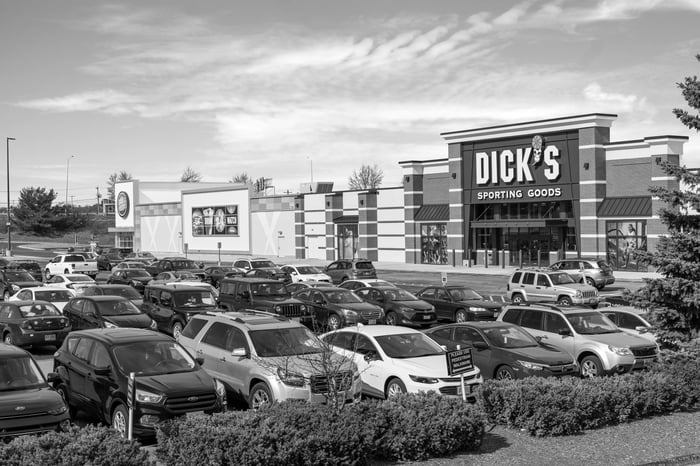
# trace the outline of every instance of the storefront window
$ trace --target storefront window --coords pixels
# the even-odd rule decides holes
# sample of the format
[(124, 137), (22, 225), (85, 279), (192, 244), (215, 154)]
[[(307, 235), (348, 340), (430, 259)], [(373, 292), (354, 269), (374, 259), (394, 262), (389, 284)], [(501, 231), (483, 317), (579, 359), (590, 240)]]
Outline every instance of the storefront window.
[(646, 222), (642, 220), (638, 221), (631, 221), (610, 221), (606, 222), (606, 227), (607, 261), (614, 269), (621, 270), (632, 270), (636, 271), (645, 269), (644, 265), (638, 263), (634, 256), (633, 251), (637, 249), (645, 251), (647, 247)]
[(337, 239), (338, 243), (338, 259), (351, 259), (358, 258), (358, 226), (354, 224), (338, 224), (338, 235)]
[(447, 241), (447, 223), (439, 223), (437, 224), (421, 224), (421, 235), (422, 263), (431, 264), (448, 264)]
[(476, 204), (472, 210), (472, 221), (491, 220), (495, 218), (503, 220), (553, 219), (560, 219), (573, 218), (573, 210), (571, 201), (563, 201), (559, 202), (542, 202), (498, 204)]
[(133, 233), (129, 232), (125, 233), (118, 233), (116, 238), (117, 242), (116, 247), (126, 249), (133, 249)]

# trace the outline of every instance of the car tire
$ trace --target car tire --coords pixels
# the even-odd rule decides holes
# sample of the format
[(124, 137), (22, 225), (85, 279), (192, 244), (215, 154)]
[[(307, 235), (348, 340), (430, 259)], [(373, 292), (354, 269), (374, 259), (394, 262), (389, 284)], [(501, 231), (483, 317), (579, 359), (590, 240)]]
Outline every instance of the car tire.
[(595, 282), (596, 281), (589, 277), (588, 276), (585, 280), (586, 284), (593, 287), (598, 288)]
[(62, 398), (65, 404), (68, 409), (69, 417), (72, 420), (75, 416), (75, 408), (71, 405), (67, 386), (65, 384), (61, 384), (56, 387), (56, 390)]
[(566, 296), (562, 296), (557, 300), (557, 304), (561, 306), (570, 306), (572, 305), (572, 301), (570, 297)]
[(495, 370), (494, 378), (498, 380), (511, 380), (515, 379), (515, 375), (513, 370), (510, 366), (506, 365), (501, 365)]
[(126, 409), (123, 404), (119, 403), (114, 409), (112, 413), (111, 420), (111, 427), (123, 438), (127, 438), (128, 414)]
[(3, 337), (3, 342), (7, 345), (14, 345), (14, 340), (11, 332), (7, 332)]
[(251, 390), (248, 399), (248, 404), (250, 409), (258, 409), (270, 403), (275, 402), (273, 396), (268, 386), (262, 382), (258, 382)]
[(183, 327), (182, 323), (178, 321), (176, 321), (172, 324), (171, 331), (173, 338), (177, 339), (180, 335), (182, 333)]
[(511, 298), (511, 302), (515, 304), (517, 304), (525, 302), (525, 301), (522, 294), (518, 293), (514, 293)]
[(45, 269), (44, 274), (45, 279), (48, 281), (52, 276), (49, 269), (47, 269), (49, 268)]
[(583, 358), (580, 363), (580, 373), (581, 377), (585, 377), (590, 378), (604, 375), (604, 369), (602, 364), (600, 360), (597, 356), (590, 355)]
[(3, 300), (8, 302), (11, 295), (9, 291), (5, 290), (3, 294)]
[(391, 378), (387, 383), (385, 391), (385, 398), (388, 399), (398, 395), (407, 393), (405, 385), (400, 379), (396, 378)]
[(342, 327), (342, 321), (340, 317), (336, 314), (335, 315), (334, 313), (329, 315), (328, 319), (327, 324), (329, 330), (336, 330)]
[(459, 323), (464, 322), (468, 320), (466, 311), (463, 309), (459, 309), (455, 311), (454, 321)]
[(398, 324), (398, 321), (397, 316), (395, 312), (390, 312), (386, 314), (385, 321), (386, 325), (390, 325), (394, 326)]

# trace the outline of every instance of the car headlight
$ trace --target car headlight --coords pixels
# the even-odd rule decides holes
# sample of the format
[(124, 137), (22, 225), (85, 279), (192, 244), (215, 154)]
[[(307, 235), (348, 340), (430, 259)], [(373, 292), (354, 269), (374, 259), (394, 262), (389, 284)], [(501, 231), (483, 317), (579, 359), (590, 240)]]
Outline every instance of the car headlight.
[(302, 304), (300, 307), (300, 309), (302, 312), (306, 312), (307, 310), (307, 306)]
[(66, 406), (62, 404), (62, 405), (56, 408), (50, 409), (46, 412), (51, 415), (58, 415), (63, 413), (67, 411), (67, 407)]
[(482, 307), (469, 306), (468, 310), (474, 312), (479, 312), (486, 311), (486, 309)]
[(149, 328), (153, 330), (157, 330), (157, 325), (155, 321), (153, 320), (151, 320), (151, 322), (149, 326)]
[(582, 297), (582, 292), (579, 290), (578, 289), (575, 293), (575, 297), (580, 298)]
[(281, 305), (280, 307), (279, 305), (274, 307), (274, 312), (279, 314), (280, 312), (281, 314), (282, 310)]
[(11, 284), (11, 289), (16, 292), (20, 290), (20, 287), (19, 286), (15, 284)]
[(632, 353), (629, 347), (615, 347), (611, 345), (608, 345), (608, 349), (618, 355), (632, 355)]
[(223, 401), (226, 400), (226, 389), (223, 383), (217, 379), (214, 379), (214, 382), (215, 390), (219, 399)]
[(517, 359), (517, 363), (521, 365), (523, 367), (530, 370), (538, 371), (542, 371), (544, 368), (544, 364), (537, 363), (528, 361), (518, 360)]
[(305, 386), (305, 380), (304, 375), (288, 371), (281, 367), (277, 369), (277, 374), (281, 381), (286, 385), (301, 387)]
[(104, 328), (118, 328), (118, 326), (110, 322), (106, 321), (104, 321)]
[(422, 376), (414, 375), (409, 375), (410, 379), (414, 381), (414, 382), (426, 384), (434, 384), (439, 382), (438, 378)]
[(357, 312), (349, 309), (341, 309), (341, 313), (342, 312), (347, 316), (351, 317), (355, 317), (357, 316)]
[(136, 389), (135, 396), (136, 401), (143, 403), (156, 404), (163, 400), (163, 394), (157, 394), (140, 389)]

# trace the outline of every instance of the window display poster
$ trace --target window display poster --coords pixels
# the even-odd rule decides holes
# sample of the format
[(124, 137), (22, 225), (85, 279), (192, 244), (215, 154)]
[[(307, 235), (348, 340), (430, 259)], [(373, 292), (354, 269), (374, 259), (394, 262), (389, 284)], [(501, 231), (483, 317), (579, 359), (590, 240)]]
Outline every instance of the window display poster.
[(239, 227), (238, 220), (238, 205), (229, 205), (227, 206), (220, 206), (198, 207), (192, 208), (192, 232), (193, 236), (216, 236), (220, 235), (237, 236)]

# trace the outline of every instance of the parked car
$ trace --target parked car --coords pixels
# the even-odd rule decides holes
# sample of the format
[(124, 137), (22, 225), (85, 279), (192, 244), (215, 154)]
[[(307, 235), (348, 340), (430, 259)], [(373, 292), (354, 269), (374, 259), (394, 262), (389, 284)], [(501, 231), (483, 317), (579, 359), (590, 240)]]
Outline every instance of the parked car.
[(2, 427), (0, 431), (0, 440), (9, 440), (14, 437), (26, 434), (40, 434), (53, 431), (68, 431), (70, 427), (70, 419), (67, 407), (62, 397), (46, 382), (53, 382), (58, 376), (50, 372), (45, 379), (38, 365), (29, 352), (17, 347), (0, 343), (0, 416)]
[(97, 263), (98, 271), (103, 270), (110, 271), (114, 266), (123, 261), (123, 259), (121, 255), (117, 253), (104, 253), (96, 256), (95, 262)]
[(9, 300), (10, 297), (21, 289), (24, 288), (41, 286), (43, 283), (34, 279), (28, 272), (20, 269), (0, 269), (0, 292), (5, 301)]
[(209, 266), (204, 268), (205, 277), (204, 281), (218, 288), (220, 280), (224, 278), (239, 276), (242, 276), (244, 272), (240, 269), (230, 266), (224, 266), (217, 265), (213, 266)]
[(365, 301), (379, 306), (384, 310), (385, 316), (385, 321), (387, 325), (401, 325), (423, 327), (429, 326), (437, 322), (437, 317), (434, 307), (430, 304), (422, 300), (405, 290), (394, 287), (380, 286), (382, 287), (367, 287), (358, 289), (354, 291), (357, 295)]
[(570, 354), (551, 346), (546, 345), (538, 341), (520, 327), (506, 322), (469, 322), (441, 325), (423, 331), (438, 343), (452, 350), (472, 347), (472, 361), (480, 369), (484, 379), (513, 379), (531, 376), (558, 376), (578, 374), (578, 366)]
[(291, 282), (291, 277), (278, 266), (268, 259), (260, 257), (258, 258), (244, 258), (236, 259), (233, 263), (233, 267), (243, 270), (244, 274), (252, 273), (253, 269), (259, 271), (249, 275), (252, 277), (277, 279), (282, 280), (287, 282)]
[(596, 309), (601, 299), (596, 288), (586, 284), (576, 283), (572, 277), (564, 272), (545, 269), (516, 269), (509, 278), (506, 287), (508, 299), (513, 303), (532, 302), (550, 302), (565, 306), (586, 304)]
[(145, 263), (137, 261), (126, 260), (117, 264), (112, 267), (112, 271), (118, 270), (129, 269), (145, 269)]
[(312, 311), (317, 327), (334, 330), (347, 325), (365, 324), (372, 325), (384, 323), (384, 310), (379, 306), (366, 302), (352, 291), (335, 287), (320, 287), (303, 289), (295, 293), (293, 297), (305, 303)]
[(72, 332), (54, 355), (54, 371), (59, 375), (54, 385), (74, 411), (78, 408), (94, 415), (126, 437), (129, 414), (127, 408), (127, 388), (130, 373), (136, 373), (133, 425), (133, 432), (136, 438), (151, 438), (155, 436), (155, 426), (163, 421), (192, 412), (202, 412), (211, 413), (221, 411), (225, 405), (225, 387), (203, 370), (198, 362), (179, 344), (169, 336), (142, 329), (115, 328), (111, 329), (96, 329)]
[(388, 286), (395, 287), (397, 286), (388, 281), (380, 279), (355, 279), (351, 280), (346, 280), (336, 286), (343, 288), (353, 291), (360, 288), (378, 286)]
[(42, 282), (44, 278), (43, 275), (41, 265), (36, 261), (28, 259), (14, 259), (7, 264), (6, 268), (14, 270), (19, 269), (24, 270), (30, 274), (35, 281)]
[(289, 292), (293, 294), (301, 290), (311, 288), (316, 288), (333, 287), (336, 286), (328, 282), (304, 281), (303, 282), (287, 283), (286, 287)]
[(153, 278), (145, 269), (117, 269), (115, 268), (107, 279), (107, 284), (116, 284), (127, 285), (132, 287), (142, 293), (145, 287)]
[(204, 272), (195, 261), (186, 258), (174, 257), (167, 257), (151, 263), (145, 266), (145, 269), (154, 277), (163, 272), (169, 272), (184, 271), (189, 272), (197, 276), (200, 281), (204, 280), (205, 276)]
[(220, 293), (219, 290), (210, 284), (205, 282), (197, 281), (179, 280), (177, 281), (163, 283), (166, 285), (190, 286), (194, 287), (203, 288), (211, 292), (217, 303), (218, 301), (218, 297)]
[(285, 283), (291, 283), (291, 277), (287, 274), (280, 276), (278, 272), (274, 270), (270, 269), (253, 269), (248, 271), (243, 274), (244, 277), (253, 278), (272, 279), (281, 281)]
[(246, 402), (250, 408), (257, 408), (274, 401), (299, 400), (323, 404), (336, 395), (347, 402), (358, 401), (361, 394), (360, 377), (356, 365), (350, 360), (328, 353), (328, 348), (320, 342), (316, 336), (300, 323), (275, 314), (257, 311), (244, 311), (213, 315), (199, 315), (192, 318), (179, 338), (180, 343), (192, 353), (203, 357), (205, 370), (226, 385), (227, 392), (233, 397)]
[(47, 280), (44, 286), (51, 288), (66, 288), (71, 289), (86, 285), (94, 285), (96, 281), (87, 275), (81, 274), (57, 274)]
[(627, 334), (621, 330), (599, 311), (588, 308), (535, 304), (507, 305), (497, 320), (519, 325), (540, 341), (574, 355), (582, 376), (589, 377), (630, 372), (634, 370), (647, 368), (658, 356), (658, 346), (641, 337)]
[(171, 272), (162, 272), (152, 278), (151, 284), (162, 284), (179, 281), (200, 281), (198, 276), (188, 271), (175, 271)]
[(331, 278), (320, 268), (312, 265), (292, 264), (280, 266), (282, 270), (289, 275), (292, 283), (309, 281), (320, 282), (326, 282), (331, 283)]
[(9, 298), (9, 301), (33, 301), (37, 300), (50, 302), (52, 304), (60, 311), (70, 299), (74, 297), (74, 291), (70, 289), (63, 289), (43, 287), (33, 287), (22, 289)]
[(330, 276), (333, 283), (338, 284), (350, 279), (361, 279), (376, 278), (376, 271), (371, 261), (364, 259), (340, 259), (329, 264), (325, 269), (325, 273)]
[(646, 314), (644, 310), (636, 308), (632, 306), (616, 306), (612, 307), (606, 307), (599, 310), (624, 332), (643, 337), (653, 342), (656, 342), (656, 337), (653, 331), (653, 327), (645, 318)]
[(177, 338), (190, 319), (195, 315), (217, 310), (217, 302), (211, 291), (203, 287), (195, 287), (187, 285), (168, 284), (170, 285), (158, 284), (154, 285), (150, 284), (145, 289), (142, 310), (155, 321), (158, 329), (162, 332), (168, 333)]
[(141, 262), (143, 264), (149, 264), (157, 260), (157, 259), (152, 253), (148, 252), (131, 252), (123, 256), (124, 260)]
[(226, 311), (239, 311), (247, 309), (251, 309), (269, 312), (281, 315), (291, 319), (297, 320), (313, 328), (313, 315), (308, 307), (301, 301), (292, 297), (283, 282), (277, 280), (240, 277), (222, 279), (219, 297), (219, 306)]
[(566, 272), (570, 274), (581, 274), (587, 284), (601, 290), (607, 285), (616, 283), (612, 267), (606, 262), (602, 260), (593, 258), (573, 258), (571, 259), (565, 259), (554, 263), (549, 267), (552, 269)]
[[(358, 367), (364, 395), (385, 399), (402, 393), (412, 393), (432, 391), (451, 396), (462, 396), (462, 387), (459, 376), (451, 376), (448, 372), (446, 353), (438, 344), (418, 330), (381, 325), (347, 327), (324, 334), (320, 338), (332, 346), (334, 350), (343, 357), (352, 358)], [(475, 402), (479, 386), (484, 382), (479, 369), (476, 366), (464, 374), (466, 397)]]
[(484, 320), (495, 320), (501, 310), (501, 304), (494, 302), (485, 298), (469, 287), (458, 285), (446, 285), (441, 286), (430, 286), (422, 289), (416, 293), (417, 297), (434, 306), (438, 320), (445, 320), (455, 322), (460, 322)]
[(105, 295), (110, 296), (120, 296), (125, 298), (132, 302), (136, 307), (140, 308), (143, 302), (143, 298), (141, 294), (132, 287), (128, 285), (108, 284), (95, 284), (93, 285), (89, 285), (77, 287), (75, 289), (75, 296), (80, 297), (97, 296), (101, 296)]
[(2, 335), (3, 342), (8, 345), (27, 346), (59, 346), (71, 329), (70, 323), (53, 304), (46, 301), (9, 301), (0, 304), (0, 331)]
[(156, 323), (129, 300), (121, 296), (107, 295), (100, 296), (83, 296), (72, 299), (63, 309), (63, 313), (70, 321), (73, 330), (80, 330), (94, 328), (116, 328), (120, 327), (143, 328), (157, 330)]

